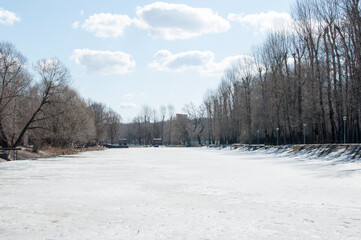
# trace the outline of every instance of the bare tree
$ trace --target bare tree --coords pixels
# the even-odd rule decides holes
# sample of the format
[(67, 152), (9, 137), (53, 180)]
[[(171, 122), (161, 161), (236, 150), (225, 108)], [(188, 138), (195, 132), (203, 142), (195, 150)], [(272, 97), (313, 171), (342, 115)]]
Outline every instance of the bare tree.
[[(26, 94), (30, 87), (31, 78), (24, 68), (24, 65), (26, 61), (25, 57), (19, 52), (15, 48), (11, 43), (5, 42), (0, 42), (0, 145), (6, 147), (7, 147), (11, 144), (11, 140), (8, 139), (4, 127), (4, 123), (5, 119), (11, 112), (14, 117), (14, 107), (17, 108), (16, 104), (17, 98), (23, 98)], [(13, 105), (13, 109), (9, 112), (9, 105)]]
[(160, 132), (161, 132), (160, 136), (164, 142), (164, 132), (165, 122), (167, 110), (166, 106), (162, 105), (160, 108), (160, 115), (161, 121)]
[(191, 126), (190, 122), (186, 114), (177, 114), (176, 116), (175, 123), (176, 133), (176, 137), (178, 144), (181, 144), (186, 146), (190, 146), (191, 144), (191, 135), (190, 137)]
[(94, 122), (96, 130), (96, 134), (95, 139), (98, 144), (106, 140), (107, 136), (106, 122), (107, 118), (107, 108), (105, 104), (94, 102), (92, 102), (88, 104), (92, 110), (94, 118)]
[(57, 102), (54, 104), (49, 104), (44, 106), (42, 113), (43, 120), (34, 123), (28, 130), (37, 129), (41, 131), (33, 132), (31, 141), (37, 140), (38, 144), (46, 143), (52, 146), (67, 147), (75, 145), (84, 145), (91, 142), (95, 136), (95, 127), (93, 119), (94, 117), (91, 110), (87, 105), (85, 101), (81, 99), (75, 91), (71, 89), (68, 89), (64, 92), (52, 100)]
[(38, 87), (39, 91), (40, 100), (34, 112), (33, 112), (23, 128), (22, 129), (17, 139), (12, 146), (14, 147), (18, 146), (21, 142), (24, 135), (29, 128), (35, 122), (43, 119), (37, 119), (37, 117), (42, 110), (45, 105), (55, 103), (56, 101), (56, 97), (64, 93), (68, 88), (68, 83), (70, 76), (67, 68), (57, 59), (51, 59), (49, 60), (42, 60), (37, 62), (34, 66), (35, 70), (39, 75), (41, 79)]
[(183, 110), (187, 115), (193, 127), (192, 128), (192, 132), (195, 137), (200, 145), (202, 144), (203, 134), (204, 136), (203, 132), (205, 128), (204, 120), (205, 110), (203, 106), (201, 104), (198, 108), (194, 103), (190, 103), (185, 105), (183, 109)]
[(108, 132), (109, 139), (112, 144), (116, 142), (115, 141), (119, 140), (121, 124), (121, 118), (119, 114), (114, 111), (110, 109), (107, 114), (106, 120), (106, 124)]

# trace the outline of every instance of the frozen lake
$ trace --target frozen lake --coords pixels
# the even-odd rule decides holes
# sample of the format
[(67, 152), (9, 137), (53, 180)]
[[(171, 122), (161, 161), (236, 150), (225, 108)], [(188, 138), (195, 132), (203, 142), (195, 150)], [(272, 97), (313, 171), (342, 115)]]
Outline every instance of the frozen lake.
[(336, 161), (310, 160), (261, 153), (187, 148), (130, 148), (93, 152), (87, 152), (80, 155), (33, 161), (20, 161), (0, 163), (0, 239), (136, 239), (288, 239), (361, 239), (361, 163), (340, 163)]

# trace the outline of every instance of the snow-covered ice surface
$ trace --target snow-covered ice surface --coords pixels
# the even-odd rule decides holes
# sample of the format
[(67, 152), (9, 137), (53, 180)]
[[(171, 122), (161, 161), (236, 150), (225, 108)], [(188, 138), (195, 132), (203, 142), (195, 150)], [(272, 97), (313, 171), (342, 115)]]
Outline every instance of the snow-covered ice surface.
[(201, 148), (130, 148), (84, 153), (80, 155), (37, 160), (5, 162), (0, 164), (0, 239), (191, 239), (361, 239), (361, 163), (322, 159), (310, 159), (258, 152), (243, 152), (235, 150), (213, 150)]

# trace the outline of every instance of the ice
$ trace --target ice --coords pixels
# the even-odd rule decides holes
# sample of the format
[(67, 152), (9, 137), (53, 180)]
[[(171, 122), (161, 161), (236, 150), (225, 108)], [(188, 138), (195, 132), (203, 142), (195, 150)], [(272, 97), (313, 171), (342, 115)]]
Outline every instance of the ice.
[(213, 239), (361, 239), (361, 164), (357, 162), (339, 162), (335, 159), (312, 159), (299, 156), (240, 151), (227, 149), (219, 150), (200, 148), (130, 148), (93, 152), (86, 152), (79, 155), (36, 160), (6, 162), (0, 164), (0, 239)]

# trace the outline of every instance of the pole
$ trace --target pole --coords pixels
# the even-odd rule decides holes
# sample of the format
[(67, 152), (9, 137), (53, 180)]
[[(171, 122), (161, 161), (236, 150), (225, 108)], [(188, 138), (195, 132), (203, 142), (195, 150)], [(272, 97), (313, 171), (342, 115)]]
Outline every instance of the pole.
[(276, 128), (277, 134), (277, 146), (279, 143), (279, 128), (278, 127)]
[(305, 127), (308, 125), (305, 123), (303, 123), (303, 143), (306, 144), (305, 130)]
[(257, 130), (257, 145), (259, 145), (259, 130)]
[(347, 117), (345, 116), (343, 117), (344, 127), (344, 145), (346, 142), (346, 123)]

